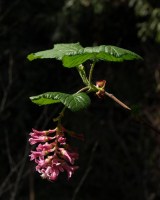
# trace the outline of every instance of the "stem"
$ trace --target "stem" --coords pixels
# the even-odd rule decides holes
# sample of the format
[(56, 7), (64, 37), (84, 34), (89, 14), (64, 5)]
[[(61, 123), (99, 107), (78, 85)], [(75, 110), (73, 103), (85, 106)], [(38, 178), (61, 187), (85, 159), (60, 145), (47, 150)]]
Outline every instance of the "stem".
[[(160, 131), (155, 127), (151, 124), (146, 121), (141, 117), (139, 115), (139, 119), (138, 122), (143, 124), (153, 130), (159, 134), (160, 134)], [(131, 109), (126, 105), (118, 99), (112, 94), (108, 93), (109, 92), (104, 91), (104, 93), (115, 101), (123, 107), (131, 111)], [(133, 117), (134, 120), (137, 121), (136, 118)]]
[[(54, 120), (54, 121), (58, 121), (57, 127), (56, 130), (57, 128), (56, 136), (59, 135), (59, 131), (60, 131), (59, 127), (61, 126), (61, 120), (64, 115), (64, 113), (67, 107), (65, 105), (64, 107), (61, 112), (60, 112), (58, 117), (55, 119)], [(58, 137), (56, 137), (55, 142), (56, 143), (55, 146), (55, 150), (54, 155), (58, 154), (57, 153), (57, 148), (58, 144), (57, 146), (58, 141)]]
[(87, 86), (88, 86), (88, 79), (87, 79), (85, 70), (83, 65), (81, 65), (83, 64), (79, 65), (76, 67), (82, 79), (83, 83)]
[(87, 86), (81, 89), (77, 92), (75, 93), (77, 94), (87, 89), (89, 89), (89, 86)]
[(58, 128), (61, 124), (61, 120), (64, 115), (64, 113), (67, 107), (65, 105), (64, 107), (60, 113), (59, 117), (58, 118)]
[(109, 96), (111, 98), (123, 107), (129, 110), (132, 110), (130, 108), (118, 99), (112, 94), (108, 93), (109, 92), (104, 91), (105, 95)]
[(155, 127), (153, 125), (146, 121), (142, 118), (139, 116), (140, 122), (141, 123), (143, 123), (145, 125), (159, 134), (160, 134), (160, 131)]
[(89, 83), (90, 87), (92, 85), (91, 78), (92, 80), (92, 75), (95, 64), (97, 60), (96, 56), (94, 60), (94, 61), (91, 67), (89, 77)]

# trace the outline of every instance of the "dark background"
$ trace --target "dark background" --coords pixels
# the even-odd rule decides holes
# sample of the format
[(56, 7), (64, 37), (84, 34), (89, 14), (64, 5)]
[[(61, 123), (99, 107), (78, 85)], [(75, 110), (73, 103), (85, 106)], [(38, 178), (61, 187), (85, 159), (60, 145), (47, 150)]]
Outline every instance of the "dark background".
[[(28, 156), (32, 147), (29, 144), (28, 140), (32, 127), (39, 130), (46, 130), (57, 126), (51, 119), (57, 117), (63, 106), (58, 104), (40, 107), (30, 102), (29, 97), (50, 91), (66, 92), (70, 94), (74, 93), (84, 86), (75, 68), (69, 69), (62, 67), (61, 61), (53, 60), (37, 60), (30, 62), (26, 59), (28, 54), (47, 49), (51, 49), (55, 43), (73, 43), (80, 42), (83, 47), (89, 46), (112, 45), (131, 50), (143, 57), (145, 61), (127, 61), (120, 63), (101, 62), (96, 64), (93, 75), (93, 82), (106, 80), (106, 90), (114, 95), (129, 106), (136, 104), (141, 108), (141, 112), (145, 119), (160, 129), (160, 37), (160, 2), (156, 0), (56, 0), (20, 0), (14, 1), (0, 0), (0, 132), (1, 136), (0, 145), (0, 199), (11, 200), (45, 200), (75, 200), (121, 200), (160, 200), (160, 138), (158, 134), (133, 120), (130, 113), (111, 99), (102, 100), (92, 94), (90, 96), (92, 103), (89, 109), (81, 113), (77, 114), (67, 110), (62, 122), (65, 127), (78, 133), (84, 133), (85, 141), (81, 142), (74, 138), (67, 138), (68, 143), (75, 147), (79, 147), (80, 159), (75, 163), (80, 167), (68, 182), (66, 173), (61, 173), (55, 183), (51, 183), (46, 180), (42, 180), (35, 168), (34, 161), (30, 161)], [(89, 62), (85, 62), (86, 71), (89, 72)]]

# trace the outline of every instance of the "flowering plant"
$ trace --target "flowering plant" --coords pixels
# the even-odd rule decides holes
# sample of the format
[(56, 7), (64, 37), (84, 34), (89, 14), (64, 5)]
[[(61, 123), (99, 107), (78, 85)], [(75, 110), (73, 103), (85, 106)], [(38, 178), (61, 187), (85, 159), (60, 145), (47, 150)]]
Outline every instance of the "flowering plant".
[[(42, 131), (38, 131), (34, 129), (32, 133), (30, 133), (31, 139), (30, 137), (29, 141), (31, 145), (38, 143), (40, 143), (36, 149), (38, 151), (31, 151), (30, 160), (34, 160), (37, 164), (36, 169), (41, 175), (41, 177), (48, 180), (53, 182), (56, 181), (60, 171), (63, 172), (66, 170), (68, 174), (68, 180), (74, 172), (74, 170), (78, 168), (78, 166), (72, 166), (79, 155), (76, 148), (71, 147), (70, 145), (66, 143), (66, 138), (65, 134), (75, 137), (83, 141), (84, 139), (83, 134), (78, 134), (73, 131), (70, 131), (64, 128), (61, 123), (61, 120), (64, 115), (64, 113), (67, 108), (74, 112), (78, 112), (88, 108), (91, 102), (88, 93), (94, 92), (99, 98), (104, 99), (108, 96), (114, 100), (126, 109), (131, 110), (132, 115), (136, 116), (136, 120), (142, 122), (138, 112), (135, 113), (135, 109), (134, 105), (131, 109), (119, 100), (113, 95), (105, 91), (106, 80), (97, 81), (95, 86), (92, 82), (92, 75), (96, 62), (103, 60), (103, 61), (107, 61), (120, 62), (125, 60), (142, 59), (140, 56), (130, 51), (120, 48), (112, 46), (107, 46), (103, 45), (98, 47), (88, 47), (84, 48), (78, 43), (73, 44), (56, 44), (53, 49), (30, 54), (27, 58), (31, 61), (35, 59), (42, 58), (55, 58), (63, 61), (63, 66), (69, 68), (76, 67), (82, 80), (85, 85), (86, 86), (74, 94), (69, 94), (57, 92), (49, 92), (36, 96), (30, 97), (31, 101), (39, 105), (44, 105), (56, 103), (60, 103), (64, 104), (64, 107), (57, 118), (53, 119), (57, 122), (57, 127), (52, 130)], [(82, 65), (86, 60), (90, 60), (93, 62), (90, 69), (89, 78), (87, 78), (84, 66)], [(51, 135), (54, 133), (56, 135)]]

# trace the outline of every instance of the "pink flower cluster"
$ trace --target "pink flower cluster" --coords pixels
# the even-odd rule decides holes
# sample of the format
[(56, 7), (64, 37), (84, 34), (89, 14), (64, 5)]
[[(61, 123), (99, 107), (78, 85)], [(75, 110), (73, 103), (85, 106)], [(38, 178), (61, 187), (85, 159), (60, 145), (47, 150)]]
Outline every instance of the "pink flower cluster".
[[(66, 138), (64, 132), (65, 132), (74, 137), (84, 140), (83, 135), (84, 134), (77, 134), (73, 132), (66, 130), (64, 127), (60, 126), (53, 130), (43, 131), (38, 131), (34, 129), (32, 133), (30, 133), (31, 137), (29, 141), (31, 145), (35, 144), (39, 142), (43, 142), (44, 144), (40, 143), (36, 149), (38, 151), (31, 151), (30, 160), (35, 160), (36, 164), (37, 162), (36, 170), (40, 173), (42, 178), (46, 179), (52, 182), (57, 180), (60, 171), (63, 172), (66, 170), (68, 174), (68, 179), (71, 177), (74, 172), (74, 170), (78, 168), (78, 166), (71, 166), (65, 161), (67, 161), (73, 165), (75, 160), (78, 159), (79, 154), (77, 152), (77, 148), (72, 148), (70, 145), (66, 144)], [(55, 132), (57, 134), (53, 137), (49, 137), (48, 135)], [(50, 143), (47, 142), (50, 141)]]

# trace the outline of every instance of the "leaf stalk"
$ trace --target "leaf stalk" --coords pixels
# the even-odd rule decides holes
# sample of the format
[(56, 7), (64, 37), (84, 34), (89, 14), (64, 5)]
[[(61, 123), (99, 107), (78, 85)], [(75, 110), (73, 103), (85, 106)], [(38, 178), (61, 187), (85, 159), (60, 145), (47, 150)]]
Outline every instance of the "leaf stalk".
[(93, 85), (91, 81), (92, 77), (93, 70), (95, 65), (97, 61), (97, 60), (96, 56), (95, 56), (93, 64), (91, 66), (89, 77), (89, 85), (92, 86)]
[(83, 82), (87, 87), (89, 83), (87, 78), (84, 66), (82, 64), (77, 66), (76, 67), (82, 79)]

